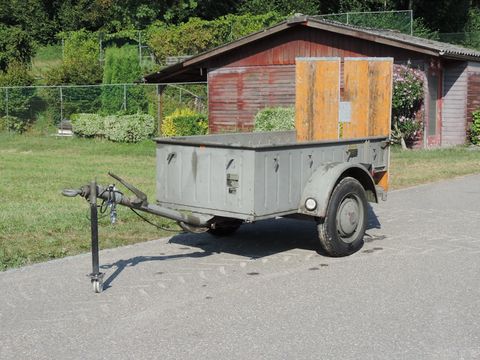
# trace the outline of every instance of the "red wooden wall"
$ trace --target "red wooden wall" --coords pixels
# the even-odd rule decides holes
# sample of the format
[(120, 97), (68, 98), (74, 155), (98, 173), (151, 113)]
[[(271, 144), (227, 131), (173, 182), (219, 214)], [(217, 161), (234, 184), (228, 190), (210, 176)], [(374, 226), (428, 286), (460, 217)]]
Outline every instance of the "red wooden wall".
[(293, 106), (295, 99), (295, 57), (354, 57), (358, 56), (393, 57), (397, 61), (408, 60), (418, 60), (427, 62), (428, 58), (422, 54), (377, 43), (347, 36), (310, 28), (296, 27), (245, 46), (221, 57), (209, 61), (206, 67), (210, 69), (208, 76), (210, 132), (230, 130), (234, 131), (249, 130), (253, 127), (253, 119), (258, 110), (268, 106)]
[(290, 106), (295, 103), (294, 75), (296, 68), (292, 65), (269, 65), (261, 67), (257, 66), (227, 67), (210, 72), (208, 77), (209, 85), (209, 114), (211, 131), (216, 132), (227, 130), (250, 130), (253, 125), (253, 119), (258, 110), (270, 106)]

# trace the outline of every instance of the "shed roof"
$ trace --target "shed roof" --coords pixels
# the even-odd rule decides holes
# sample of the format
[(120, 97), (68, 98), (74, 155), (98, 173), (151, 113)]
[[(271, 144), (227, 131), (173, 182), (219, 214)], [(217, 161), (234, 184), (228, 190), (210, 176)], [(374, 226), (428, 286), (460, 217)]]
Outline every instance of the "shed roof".
[(293, 27), (302, 26), (337, 33), (416, 52), (432, 56), (457, 60), (463, 60), (480, 61), (480, 51), (475, 50), (452, 44), (404, 34), (397, 31), (368, 28), (317, 18), (319, 17), (301, 15), (293, 17), (269, 28), (260, 31), (246, 36), (234, 41), (193, 56), (179, 63), (164, 68), (158, 72), (145, 76), (144, 81), (152, 83), (157, 82), (189, 82), (206, 80), (206, 71), (203, 71), (202, 63), (243, 46), (280, 32), (284, 31)]

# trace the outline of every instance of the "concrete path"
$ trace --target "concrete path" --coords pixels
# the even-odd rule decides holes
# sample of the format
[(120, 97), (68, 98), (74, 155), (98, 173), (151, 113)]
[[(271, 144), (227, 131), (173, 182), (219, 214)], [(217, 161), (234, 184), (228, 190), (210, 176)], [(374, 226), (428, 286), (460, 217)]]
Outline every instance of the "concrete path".
[(283, 219), (243, 226), (234, 237), (220, 240), (207, 235), (184, 235), (101, 252), (101, 261), (107, 274), (107, 289), (101, 294), (94, 294), (86, 275), (90, 270), (90, 256), (86, 254), (0, 273), (0, 359), (480, 359), (480, 174), (391, 193), (387, 202), (374, 206), (364, 248), (352, 256), (338, 259), (329, 258), (315, 252), (315, 231), (313, 223)]

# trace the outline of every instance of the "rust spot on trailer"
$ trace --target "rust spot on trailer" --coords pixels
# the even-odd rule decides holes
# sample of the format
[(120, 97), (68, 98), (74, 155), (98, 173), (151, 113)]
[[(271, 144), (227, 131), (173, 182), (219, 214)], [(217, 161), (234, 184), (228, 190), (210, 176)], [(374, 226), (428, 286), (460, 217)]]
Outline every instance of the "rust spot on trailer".
[(389, 172), (383, 172), (381, 173), (377, 173), (375, 176), (376, 184), (382, 188), (386, 191), (388, 191), (389, 185)]

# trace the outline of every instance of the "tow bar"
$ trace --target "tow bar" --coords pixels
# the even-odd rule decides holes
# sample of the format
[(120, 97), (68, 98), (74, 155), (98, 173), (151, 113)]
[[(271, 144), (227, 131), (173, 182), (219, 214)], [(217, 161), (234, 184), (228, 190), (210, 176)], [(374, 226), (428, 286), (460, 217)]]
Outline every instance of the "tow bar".
[(135, 196), (131, 198), (126, 196), (116, 188), (114, 184), (106, 186), (97, 185), (96, 179), (78, 189), (63, 189), (62, 194), (68, 197), (75, 197), (78, 195), (85, 198), (89, 202), (90, 210), (91, 244), (92, 266), (92, 271), (89, 275), (95, 293), (101, 293), (103, 290), (103, 279), (105, 274), (100, 272), (99, 257), (98, 214), (98, 209), (97, 200), (102, 199), (110, 209), (110, 222), (115, 223), (117, 217), (116, 212), (116, 204), (128, 207), (132, 209), (149, 213), (176, 221), (181, 228), (189, 231), (202, 232), (209, 230), (213, 225), (206, 220), (194, 215), (185, 214), (175, 210), (160, 206), (148, 204), (147, 195), (115, 174), (109, 172), (108, 174), (119, 182), (132, 192)]

